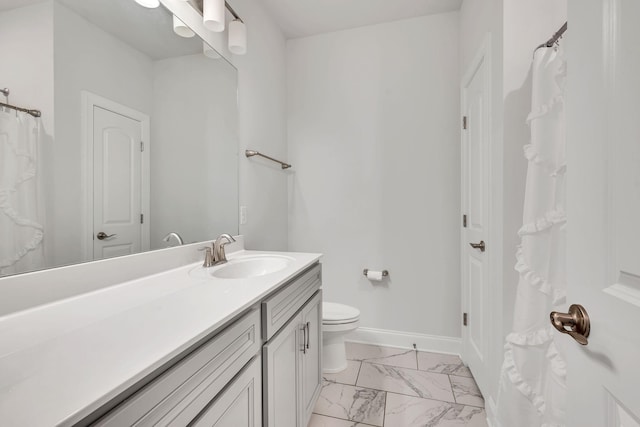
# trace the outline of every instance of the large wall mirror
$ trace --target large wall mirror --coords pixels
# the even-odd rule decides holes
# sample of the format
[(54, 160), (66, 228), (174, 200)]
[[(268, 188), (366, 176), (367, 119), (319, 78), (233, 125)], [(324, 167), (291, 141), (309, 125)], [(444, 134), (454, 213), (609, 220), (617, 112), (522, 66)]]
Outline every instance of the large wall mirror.
[(174, 232), (186, 243), (209, 240), (222, 233), (238, 233), (238, 179), (237, 70), (187, 28), (174, 32), (174, 18), (165, 8), (147, 9), (130, 0), (0, 0), (0, 88), (9, 88), (8, 98), (0, 92), (0, 102), (41, 111), (40, 118), (0, 106), (0, 276), (165, 248), (179, 244)]

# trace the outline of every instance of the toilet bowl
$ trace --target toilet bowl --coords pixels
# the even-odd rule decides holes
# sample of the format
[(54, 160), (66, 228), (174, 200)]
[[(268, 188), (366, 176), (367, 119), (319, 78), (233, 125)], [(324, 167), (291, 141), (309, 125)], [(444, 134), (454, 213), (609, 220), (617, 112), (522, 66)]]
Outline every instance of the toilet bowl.
[(359, 321), (360, 311), (353, 307), (341, 304), (329, 302), (323, 302), (323, 372), (328, 373), (336, 373), (346, 369), (347, 365), (344, 338), (350, 332), (356, 329), (359, 325)]

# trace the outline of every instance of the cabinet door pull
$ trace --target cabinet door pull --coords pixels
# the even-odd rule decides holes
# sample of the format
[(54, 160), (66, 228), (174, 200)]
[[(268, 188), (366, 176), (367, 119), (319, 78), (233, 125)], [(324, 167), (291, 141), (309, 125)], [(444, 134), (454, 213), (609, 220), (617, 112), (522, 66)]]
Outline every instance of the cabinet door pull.
[(310, 322), (307, 322), (306, 325), (306, 332), (307, 330), (306, 337), (306, 349), (309, 349), (310, 339)]
[(307, 325), (303, 325), (302, 327), (303, 337), (302, 350), (301, 350), (305, 355), (307, 347), (306, 345), (307, 339)]

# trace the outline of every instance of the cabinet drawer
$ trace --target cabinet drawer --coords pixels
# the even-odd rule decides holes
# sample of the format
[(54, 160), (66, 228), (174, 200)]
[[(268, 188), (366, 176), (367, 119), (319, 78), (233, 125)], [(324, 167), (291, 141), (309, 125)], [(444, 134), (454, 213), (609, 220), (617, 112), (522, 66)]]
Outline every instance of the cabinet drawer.
[(260, 333), (260, 310), (254, 309), (190, 354), (96, 422), (96, 426), (115, 426), (186, 425), (198, 415), (202, 410), (225, 386), (259, 350), (261, 346)]
[(262, 336), (265, 341), (269, 340), (274, 334), (290, 320), (305, 303), (321, 287), (321, 264), (316, 264), (294, 279), (281, 290), (276, 293), (262, 302)]

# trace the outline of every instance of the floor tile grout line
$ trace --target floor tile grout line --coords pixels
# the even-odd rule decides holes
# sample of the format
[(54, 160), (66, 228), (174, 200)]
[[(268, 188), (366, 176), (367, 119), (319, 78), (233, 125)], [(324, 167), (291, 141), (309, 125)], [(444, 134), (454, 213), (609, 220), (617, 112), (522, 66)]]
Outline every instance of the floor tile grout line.
[(311, 413), (314, 414), (325, 417), (333, 419), (361, 424), (365, 426), (378, 427), (380, 427), (373, 424), (371, 424), (353, 420), (346, 419), (329, 415), (322, 414), (314, 412)]
[[(379, 363), (375, 363), (371, 362), (363, 361), (362, 364), (367, 363), (372, 365), (376, 365), (385, 366), (396, 368), (405, 369), (418, 372), (437, 374), (444, 375), (451, 375), (451, 374), (440, 372), (435, 371), (421, 370), (410, 368), (409, 368), (402, 366), (398, 366)], [(466, 378), (473, 378), (471, 377), (465, 377), (461, 376), (459, 377)]]
[[(472, 376), (468, 376), (457, 374), (431, 370), (429, 369), (420, 369), (419, 366), (417, 356), (416, 357), (416, 368), (413, 368), (386, 363), (376, 362), (370, 360), (381, 359), (381, 358), (348, 359), (346, 360), (353, 361), (364, 363), (368, 363), (396, 367), (424, 372), (440, 373), (441, 374), (452, 375), (465, 378), (473, 378), (473, 374), (469, 371)], [(406, 355), (407, 353), (402, 354), (394, 355), (383, 357), (385, 358), (390, 357), (394, 357), (400, 355)]]
[(441, 374), (446, 375), (452, 375), (457, 377), (466, 378), (470, 378), (475, 380), (472, 375), (468, 376), (457, 374), (438, 371), (427, 369), (417, 369), (404, 366), (394, 365), (386, 363), (375, 362), (369, 361), (372, 359), (347, 359), (351, 361), (356, 361), (361, 363), (366, 363), (378, 365), (389, 366), (398, 368), (407, 369), (420, 372), (425, 372)]
[[(453, 373), (448, 373), (447, 375), (459, 377), (464, 378), (472, 378), (475, 382), (475, 379), (472, 375), (470, 376), (461, 375)], [(432, 372), (434, 371), (429, 371)]]
[[(404, 369), (415, 370), (421, 372), (428, 372), (464, 378), (471, 378), (477, 386), (477, 384), (470, 369), (464, 364), (459, 355), (441, 353), (420, 351), (414, 348), (409, 350), (415, 351), (416, 357), (416, 369), (403, 366), (392, 365), (383, 363), (370, 362), (371, 359), (351, 359), (347, 358), (347, 360), (356, 361), (360, 362), (360, 369), (361, 369), (363, 363), (378, 364), (376, 365), (391, 366)], [(458, 358), (463, 366), (469, 370), (470, 376), (460, 375), (460, 374), (423, 369), (419, 369), (418, 353), (432, 354), (438, 356), (454, 356)], [(388, 347), (371, 344), (355, 343), (356, 344), (372, 347), (380, 348), (395, 349), (394, 347)], [(399, 356), (400, 355), (405, 355), (409, 352), (407, 351), (406, 352), (388, 356), (384, 358)], [(397, 349), (401, 351), (405, 349)], [(358, 375), (359, 377), (360, 370), (359, 371)]]
[(455, 391), (453, 387), (453, 383), (450, 375), (447, 375), (447, 377), (449, 381), (451, 388), (453, 396), (455, 403), (458, 403)]
[[(411, 351), (415, 351), (417, 358), (420, 353), (424, 354), (431, 355), (438, 357), (452, 357), (456, 358), (459, 363), (466, 367), (468, 367), (462, 360), (459, 354), (441, 353), (435, 352), (421, 351), (415, 348), (399, 348), (382, 346), (370, 344), (360, 344), (363, 345), (383, 349), (391, 349), (401, 351), (401, 353), (387, 355), (378, 357), (379, 358), (384, 358), (395, 357), (405, 355)], [(347, 357), (348, 360), (366, 360), (364, 359), (351, 359)]]
[(385, 396), (384, 394), (385, 402), (385, 403), (383, 407), (383, 411), (382, 426), (383, 427), (385, 426), (386, 418), (386, 412), (387, 404), (388, 392), (385, 391)]
[(460, 403), (456, 402), (456, 404), (466, 406), (473, 408), (484, 409), (482, 410), (487, 409), (483, 406), (481, 406), (465, 403)]
[[(446, 403), (453, 404), (459, 404), (458, 402), (454, 401), (454, 402), (432, 398), (423, 397), (399, 392), (393, 391), (384, 390), (370, 387), (348, 384), (339, 383), (335, 382), (330, 383), (335, 384), (353, 387), (379, 392), (386, 393), (393, 393), (399, 395), (421, 399)], [(455, 400), (455, 396), (452, 390), (452, 394)], [(473, 405), (466, 405), (467, 406), (475, 406)], [(464, 405), (466, 404), (462, 404), (460, 405)]]
[(395, 392), (389, 391), (385, 391), (385, 393), (390, 394), (394, 394), (399, 396), (408, 397), (435, 402), (445, 403), (447, 404), (463, 406), (474, 408), (482, 409), (485, 410), (486, 408), (482, 406), (479, 406), (470, 404), (455, 402), (445, 401), (432, 398), (425, 398), (417, 396), (409, 395), (402, 393)]
[(358, 375), (357, 373), (356, 378), (355, 385), (357, 385), (359, 378), (363, 363), (363, 362), (360, 361), (359, 363), (360, 363), (358, 370)]

